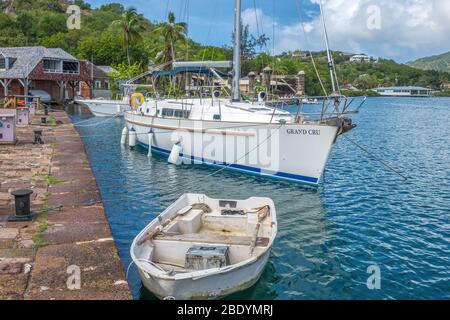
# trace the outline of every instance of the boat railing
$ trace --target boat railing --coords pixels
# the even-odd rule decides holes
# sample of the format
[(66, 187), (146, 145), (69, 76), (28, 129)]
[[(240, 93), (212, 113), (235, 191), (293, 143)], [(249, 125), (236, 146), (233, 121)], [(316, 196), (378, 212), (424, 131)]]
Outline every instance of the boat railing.
[[(297, 119), (306, 118), (318, 118), (315, 120), (322, 120), (331, 116), (334, 117), (340, 117), (348, 115), (353, 115), (358, 113), (367, 100), (367, 96), (355, 97), (349, 97), (341, 95), (335, 95), (331, 96), (312, 96), (296, 98), (295, 104), (280, 100), (267, 101), (274, 109), (274, 115), (277, 109), (285, 111), (288, 110), (292, 113), (292, 107), (296, 105), (295, 115)], [(308, 105), (310, 110), (305, 110)], [(354, 108), (351, 106), (357, 106)]]

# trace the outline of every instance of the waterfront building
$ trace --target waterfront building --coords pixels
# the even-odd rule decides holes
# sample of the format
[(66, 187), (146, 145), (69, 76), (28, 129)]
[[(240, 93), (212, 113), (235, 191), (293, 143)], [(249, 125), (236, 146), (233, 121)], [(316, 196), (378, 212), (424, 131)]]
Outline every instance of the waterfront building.
[(112, 81), (110, 74), (116, 70), (110, 66), (98, 66), (88, 61), (86, 61), (91, 77), (90, 82), (80, 82), (77, 91), (77, 95), (81, 96), (85, 98), (95, 98), (112, 99), (112, 93), (111, 89)]
[(433, 95), (433, 89), (429, 88), (413, 86), (402, 86), (398, 87), (382, 87), (371, 89), (376, 92), (382, 96), (405, 97), (429, 97)]
[(65, 51), (59, 48), (47, 48), (40, 46), (34, 47), (6, 47), (0, 48), (0, 99), (12, 95), (23, 95), (28, 96), (30, 90), (38, 90), (47, 92), (51, 97), (52, 101), (59, 102), (73, 98), (77, 87), (81, 81), (89, 82), (91, 79), (90, 73), (86, 63), (77, 59)]

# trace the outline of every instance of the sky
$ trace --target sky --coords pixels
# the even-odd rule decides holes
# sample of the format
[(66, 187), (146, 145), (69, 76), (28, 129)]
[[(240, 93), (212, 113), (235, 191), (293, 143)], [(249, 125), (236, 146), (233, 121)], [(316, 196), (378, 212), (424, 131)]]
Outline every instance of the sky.
[[(322, 0), (331, 49), (355, 53), (364, 53), (378, 57), (393, 59), (399, 62), (406, 62), (422, 57), (444, 53), (450, 51), (450, 0)], [(297, 50), (323, 50), (325, 46), (319, 4), (319, 0), (242, 0), (242, 17), (244, 24), (248, 24), (253, 35), (265, 34), (272, 39), (266, 50), (278, 53)], [(126, 7), (135, 7), (150, 20), (159, 22), (166, 18), (168, 10), (173, 11), (178, 19), (189, 23), (189, 36), (195, 41), (205, 44), (222, 46), (231, 44), (231, 36), (234, 16), (234, 0), (87, 0), (95, 8), (105, 3), (120, 2)]]

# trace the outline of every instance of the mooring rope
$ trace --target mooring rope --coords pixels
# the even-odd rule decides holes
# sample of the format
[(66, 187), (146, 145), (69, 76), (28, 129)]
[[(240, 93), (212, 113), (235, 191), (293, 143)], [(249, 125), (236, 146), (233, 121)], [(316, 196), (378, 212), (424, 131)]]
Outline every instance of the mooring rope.
[[(119, 117), (120, 117), (119, 115), (115, 115), (115, 116), (109, 118), (92, 124), (80, 125), (79, 123), (84, 123), (86, 121), (81, 121), (78, 123), (75, 123), (74, 122), (74, 126), (79, 127), (94, 127), (99, 126), (105, 123), (109, 122), (118, 118)], [(92, 119), (88, 119), (86, 120), (90, 120)]]
[[(246, 157), (251, 153), (259, 149), (261, 145), (265, 143), (271, 139), (277, 130), (278, 131), (284, 125), (280, 123), (280, 126), (272, 130), (272, 132), (267, 138), (262, 141), (252, 149), (247, 152), (241, 157), (237, 159), (231, 163), (207, 175), (203, 176), (183, 186), (187, 189), (192, 186), (198, 185), (202, 179), (206, 179), (215, 175), (223, 171), (228, 169)], [(144, 193), (148, 191), (142, 187), (142, 189), (138, 188), (133, 191), (133, 194), (129, 195), (124, 195), (119, 198), (111, 199), (103, 199), (83, 204), (87, 207), (108, 202), (121, 202), (125, 200), (135, 200), (137, 196), (141, 197), (145, 197)], [(139, 191), (142, 190), (142, 192)]]
[(385, 167), (399, 176), (405, 180), (405, 181), (409, 179), (409, 177), (403, 174), (398, 170), (370, 151), (357, 142), (345, 135), (342, 135), (343, 137), (373, 158), (375, 160), (382, 164)]

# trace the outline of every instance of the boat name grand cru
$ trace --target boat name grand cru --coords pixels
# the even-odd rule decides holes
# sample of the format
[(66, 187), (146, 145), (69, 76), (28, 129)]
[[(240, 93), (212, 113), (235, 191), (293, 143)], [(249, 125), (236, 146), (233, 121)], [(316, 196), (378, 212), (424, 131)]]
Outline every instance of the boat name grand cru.
[(287, 134), (292, 135), (307, 135), (320, 136), (320, 130), (314, 129), (307, 130), (305, 129), (287, 129)]

